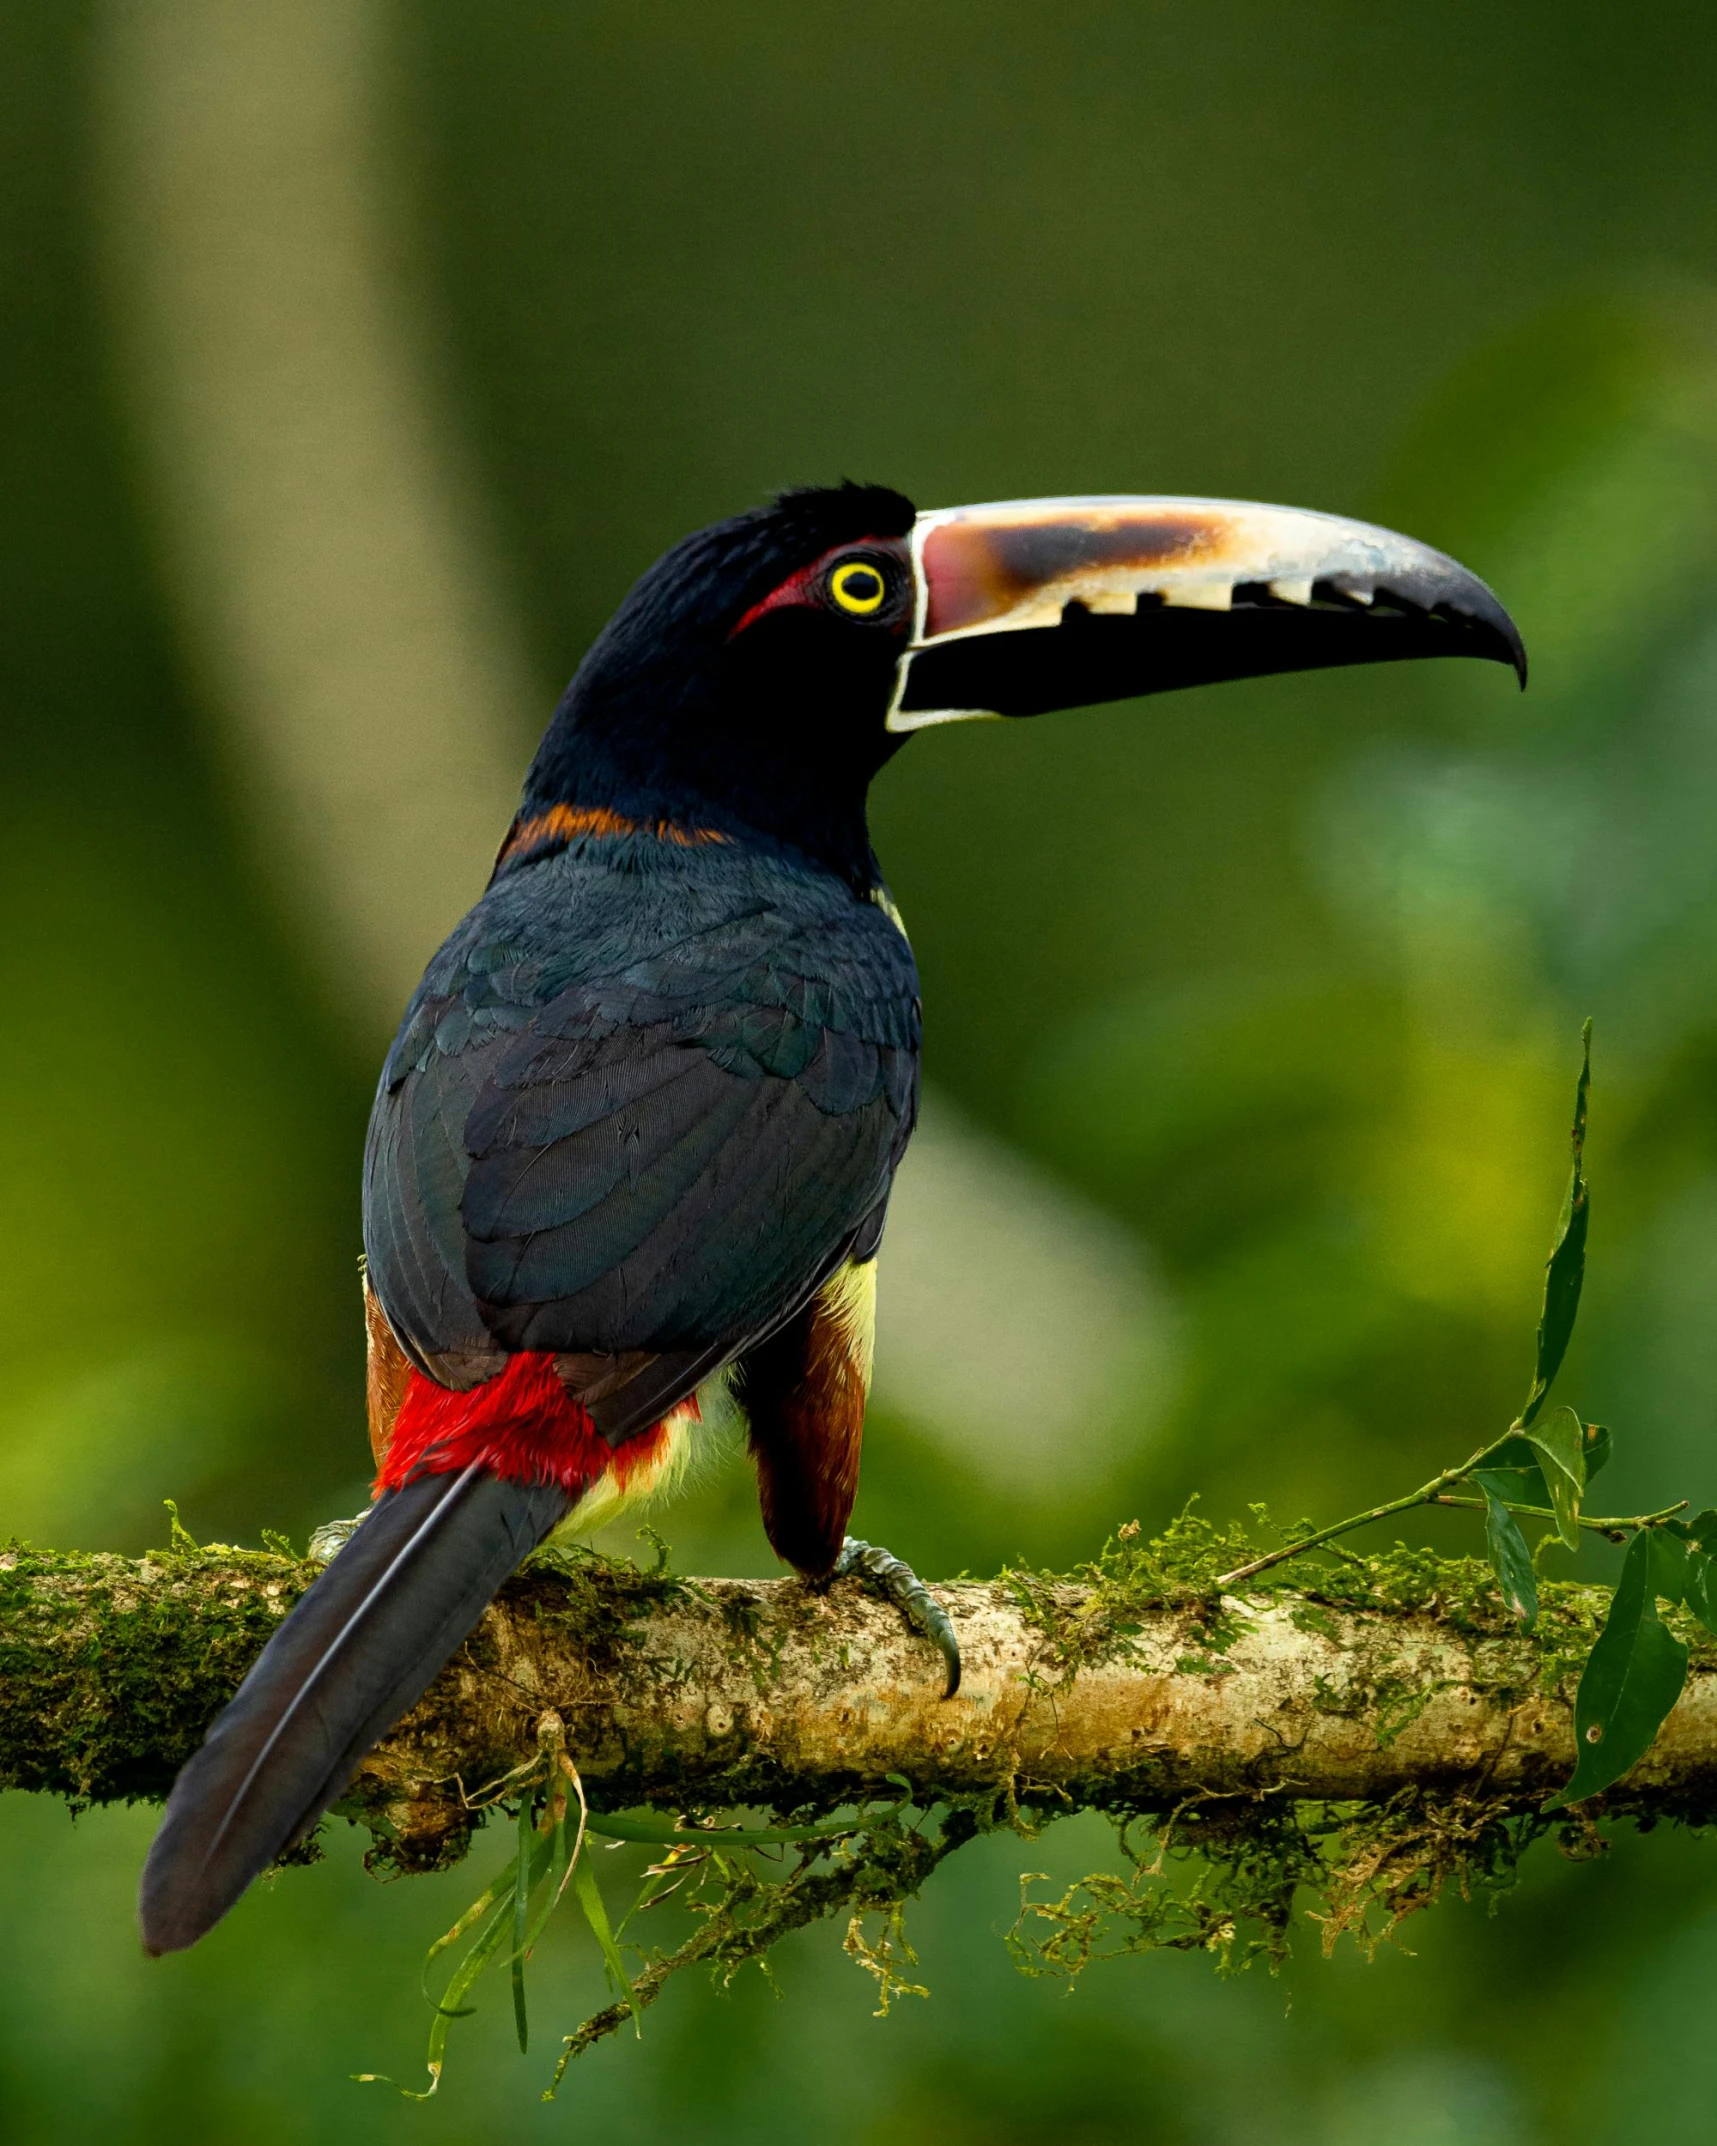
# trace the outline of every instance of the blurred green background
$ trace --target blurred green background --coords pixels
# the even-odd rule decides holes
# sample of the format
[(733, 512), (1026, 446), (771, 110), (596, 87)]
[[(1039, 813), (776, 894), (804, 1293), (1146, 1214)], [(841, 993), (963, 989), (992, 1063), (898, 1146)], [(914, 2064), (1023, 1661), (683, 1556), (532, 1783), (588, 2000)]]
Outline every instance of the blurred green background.
[[(164, 1494), (204, 1538), (308, 1527), (362, 1496), (357, 1163), (370, 1082), (404, 990), (481, 880), (538, 726), (591, 635), (637, 572), (674, 536), (793, 481), (875, 477), (926, 504), (1078, 489), (1225, 492), (1374, 515), (1455, 552), (1499, 586), (1533, 650), (1532, 692), (1476, 665), (1279, 680), (917, 741), (878, 786), (875, 830), (924, 970), (930, 1100), (885, 1253), (882, 1352), (859, 1523), (932, 1573), (1085, 1555), (1121, 1519), (1159, 1524), (1185, 1496), (1325, 1515), (1421, 1479), (1519, 1404), (1582, 1015), (1596, 1016), (1593, 1272), (1564, 1393), (1617, 1427), (1616, 1510), (1717, 1485), (1717, 31), (1698, 7), (1125, 5), (599, 6), (338, 0), (8, 0), (0, 9), (0, 378), (0, 1007), (0, 1532), (126, 1550), (162, 1540)], [(1309, 2146), (1705, 2141), (1717, 2082), (1717, 1854), (1659, 1835), (1572, 1870), (1546, 1851), (1497, 1916), (1454, 1903), (1404, 1933), (1415, 1950), (1225, 1984), (1178, 1956), (1097, 1969), (1073, 1997), (1013, 1975), (1000, 1946), (1023, 1867), (1073, 1872), (1104, 1856), (1101, 1828), (967, 1850), (913, 1918), (932, 1997), (884, 2021), (829, 1930), (786, 1948), (780, 1989), (680, 1987), (544, 2109), (496, 2002), (462, 2032), (444, 2097), (416, 2110), (345, 2075), (419, 2063), (418, 1954), (472, 1889), (468, 1875), (378, 1889), (342, 1831), (326, 1863), (261, 1891), (190, 1958), (144, 1963), (130, 1905), (150, 1813), (0, 1801), (0, 2140), (605, 2139), (1018, 2146), (1271, 2139)], [(682, 1570), (773, 1570), (732, 1453), (664, 1521)], [(539, 2020), (582, 2017), (601, 1978), (569, 1937), (539, 1977)]]

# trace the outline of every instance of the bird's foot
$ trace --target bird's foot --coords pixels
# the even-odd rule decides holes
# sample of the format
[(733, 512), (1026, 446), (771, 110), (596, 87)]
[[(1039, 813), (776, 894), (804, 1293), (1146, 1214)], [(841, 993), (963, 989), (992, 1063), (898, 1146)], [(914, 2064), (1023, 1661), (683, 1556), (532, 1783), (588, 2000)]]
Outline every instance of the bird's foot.
[(953, 1698), (959, 1689), (962, 1671), (959, 1643), (948, 1614), (909, 1565), (885, 1549), (852, 1537), (846, 1537), (831, 1577), (857, 1576), (901, 1610), (910, 1626), (935, 1644), (947, 1665), (947, 1681), (944, 1698)]
[(328, 1564), (345, 1545), (369, 1516), (369, 1508), (350, 1519), (339, 1519), (323, 1524), (311, 1532), (307, 1547), (307, 1555), (310, 1560), (323, 1565)]

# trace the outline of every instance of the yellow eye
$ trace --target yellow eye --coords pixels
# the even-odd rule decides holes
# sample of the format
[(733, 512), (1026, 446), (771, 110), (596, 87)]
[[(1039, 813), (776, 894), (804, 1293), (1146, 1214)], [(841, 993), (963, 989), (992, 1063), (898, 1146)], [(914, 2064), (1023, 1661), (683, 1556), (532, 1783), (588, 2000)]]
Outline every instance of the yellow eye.
[(835, 569), (829, 581), (830, 594), (838, 607), (850, 614), (862, 616), (872, 614), (881, 608), (887, 596), (887, 585), (883, 573), (875, 564), (865, 561), (848, 561)]

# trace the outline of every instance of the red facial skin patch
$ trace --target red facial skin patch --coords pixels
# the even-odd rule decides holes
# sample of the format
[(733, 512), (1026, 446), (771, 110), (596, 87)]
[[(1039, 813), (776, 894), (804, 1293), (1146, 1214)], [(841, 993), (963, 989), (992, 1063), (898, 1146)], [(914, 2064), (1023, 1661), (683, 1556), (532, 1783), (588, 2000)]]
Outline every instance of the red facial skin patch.
[(742, 634), (758, 619), (771, 612), (790, 607), (829, 608), (823, 592), (824, 577), (831, 562), (851, 553), (869, 551), (885, 554), (898, 560), (910, 570), (908, 547), (902, 539), (872, 537), (835, 547), (807, 566), (799, 570), (743, 615), (728, 636), (730, 641)]

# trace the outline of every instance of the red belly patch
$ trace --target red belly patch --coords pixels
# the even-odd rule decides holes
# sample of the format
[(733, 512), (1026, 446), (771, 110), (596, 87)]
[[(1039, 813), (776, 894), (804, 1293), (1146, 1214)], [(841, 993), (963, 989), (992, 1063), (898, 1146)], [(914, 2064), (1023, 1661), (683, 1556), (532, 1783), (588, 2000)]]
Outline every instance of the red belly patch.
[(398, 1487), (419, 1474), (455, 1473), (475, 1462), (500, 1479), (526, 1484), (556, 1483), (576, 1500), (610, 1468), (622, 1485), (654, 1456), (666, 1433), (659, 1422), (612, 1448), (599, 1434), (582, 1404), (571, 1395), (557, 1373), (551, 1353), (523, 1352), (511, 1356), (505, 1372), (467, 1391), (454, 1391), (412, 1369), (375, 1484), (376, 1492)]

